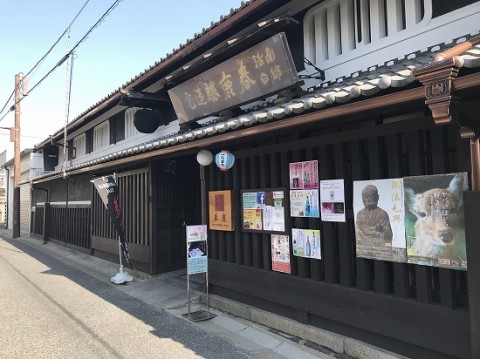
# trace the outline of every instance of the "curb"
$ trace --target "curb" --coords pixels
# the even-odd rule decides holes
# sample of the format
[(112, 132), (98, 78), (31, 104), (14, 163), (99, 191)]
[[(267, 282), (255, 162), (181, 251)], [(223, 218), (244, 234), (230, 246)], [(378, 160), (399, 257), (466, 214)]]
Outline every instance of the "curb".
[[(376, 347), (367, 343), (322, 329), (303, 324), (282, 316), (219, 296), (209, 294), (209, 305), (216, 309), (264, 326), (277, 334), (329, 355), (345, 355), (351, 358), (360, 359), (408, 359), (407, 357)], [(206, 303), (206, 294), (200, 293), (202, 303)]]

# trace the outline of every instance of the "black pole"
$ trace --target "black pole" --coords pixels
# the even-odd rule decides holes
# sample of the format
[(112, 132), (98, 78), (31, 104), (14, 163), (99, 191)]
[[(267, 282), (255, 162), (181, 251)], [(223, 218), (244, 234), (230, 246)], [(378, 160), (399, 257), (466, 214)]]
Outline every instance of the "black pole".
[(13, 218), (13, 238), (16, 238), (20, 237), (20, 187), (15, 187), (14, 189)]
[(470, 358), (480, 358), (480, 261), (477, 259), (480, 252), (480, 241), (477, 239), (480, 232), (480, 222), (478, 219), (478, 213), (480, 213), (480, 191), (466, 191), (464, 194), (465, 232), (467, 259), (468, 288), (469, 302), (471, 353)]

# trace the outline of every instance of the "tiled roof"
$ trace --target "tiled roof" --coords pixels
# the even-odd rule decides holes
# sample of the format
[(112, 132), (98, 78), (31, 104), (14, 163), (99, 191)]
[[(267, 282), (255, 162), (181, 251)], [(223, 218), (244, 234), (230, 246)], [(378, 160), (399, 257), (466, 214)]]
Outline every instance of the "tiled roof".
[[(266, 103), (253, 109), (249, 113), (223, 121), (213, 121), (200, 128), (188, 132), (175, 134), (165, 138), (160, 138), (86, 162), (69, 167), (63, 171), (52, 172), (36, 177), (32, 180), (39, 180), (64, 173), (108, 162), (113, 160), (163, 148), (234, 130), (251, 126), (259, 123), (263, 123), (301, 114), (310, 111), (323, 109), (336, 104), (342, 104), (361, 97), (370, 97), (386, 90), (404, 87), (417, 80), (412, 75), (412, 69), (430, 62), (437, 51), (445, 46), (436, 45), (431, 47), (427, 52), (411, 54), (402, 59), (389, 61), (382, 66), (375, 66), (364, 72), (358, 72), (332, 82), (324, 83), (316, 87), (310, 88), (306, 94), (301, 97), (282, 104)], [(480, 68), (480, 45), (476, 45), (462, 55), (458, 57), (465, 68)]]
[(126, 82), (118, 88), (113, 91), (83, 112), (78, 116), (72, 120), (72, 123), (80, 119), (116, 94), (120, 92), (122, 89), (127, 88), (132, 84), (138, 79), (145, 75), (150, 71), (154, 69), (163, 62), (167, 59), (174, 56), (184, 48), (199, 38), (203, 36), (230, 17), (234, 14), (238, 12), (242, 9), (249, 4), (254, 2), (254, 0), (241, 1), (240, 7), (236, 8), (231, 8), (229, 15), (222, 15), (218, 21), (212, 21), (209, 28), (203, 28), (201, 32), (194, 34), (193, 38), (187, 39), (184, 44), (179, 44), (177, 48), (172, 49), (172, 51), (168, 53), (142, 72), (137, 75)]

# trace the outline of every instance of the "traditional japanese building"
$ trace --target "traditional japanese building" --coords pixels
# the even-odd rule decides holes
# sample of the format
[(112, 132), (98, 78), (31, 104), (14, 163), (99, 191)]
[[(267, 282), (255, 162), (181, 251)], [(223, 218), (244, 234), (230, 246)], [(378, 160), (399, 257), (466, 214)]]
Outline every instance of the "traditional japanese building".
[[(153, 275), (185, 267), (185, 225), (208, 224), (210, 292), (314, 326), (352, 337), (413, 358), (468, 358), (480, 351), (478, 344), (479, 315), (476, 306), (480, 269), (475, 263), (480, 159), (476, 112), (480, 87), (480, 52), (479, 39), (480, 1), (415, 1), (341, 0), (318, 1), (252, 0), (243, 4), (100, 101), (33, 150), (43, 155), (44, 173), (23, 182), (31, 184), (33, 234), (107, 260), (118, 261), (118, 248), (113, 224), (90, 180), (115, 173), (131, 259), (135, 269)], [(429, 190), (440, 187), (455, 204), (435, 211), (449, 225), (442, 238), (450, 243), (457, 234), (453, 229), (465, 230), (463, 254), (456, 257), (417, 255), (408, 243), (414, 227), (395, 211), (402, 207), (401, 215), (425, 217), (430, 213), (418, 203), (404, 207), (403, 190), (392, 190), (404, 182), (423, 185), (412, 189), (417, 199)], [(356, 223), (362, 181), (376, 186), (379, 208), (387, 197), (392, 234), (385, 236), (388, 248), (398, 248), (383, 258), (374, 247), (359, 250)], [(226, 156), (209, 165), (197, 153), (218, 155), (223, 149)], [(388, 242), (403, 231), (403, 248)], [(390, 192), (383, 191), (379, 180), (390, 180)], [(453, 179), (455, 174), (464, 174), (462, 188)], [(445, 216), (457, 212), (455, 225)]]

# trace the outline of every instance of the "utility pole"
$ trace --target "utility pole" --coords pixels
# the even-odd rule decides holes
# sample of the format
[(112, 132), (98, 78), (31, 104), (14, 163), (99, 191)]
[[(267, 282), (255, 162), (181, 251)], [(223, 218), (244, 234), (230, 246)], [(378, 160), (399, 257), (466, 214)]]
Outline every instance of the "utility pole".
[(20, 237), (20, 189), (19, 185), (20, 179), (20, 108), (21, 82), (21, 78), (20, 74), (15, 74), (15, 106), (14, 135), (14, 180), (13, 225), (13, 238), (17, 238)]

